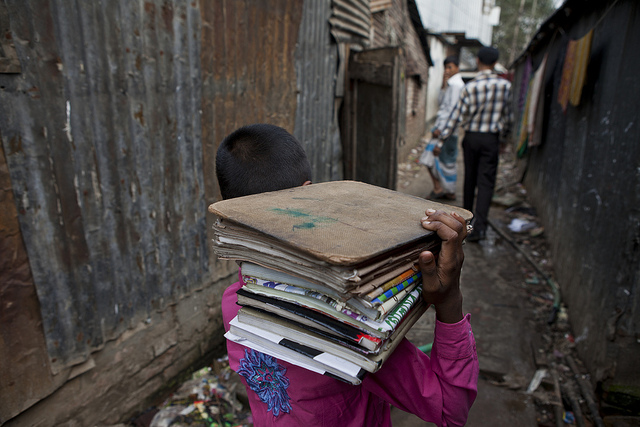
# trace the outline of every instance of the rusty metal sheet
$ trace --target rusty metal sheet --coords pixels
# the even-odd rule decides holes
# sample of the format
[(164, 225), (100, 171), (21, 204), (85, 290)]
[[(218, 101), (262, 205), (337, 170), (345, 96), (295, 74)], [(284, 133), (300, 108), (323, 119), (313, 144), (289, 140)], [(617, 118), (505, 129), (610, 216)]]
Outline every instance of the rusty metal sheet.
[(89, 352), (118, 335), (131, 324), (145, 318), (150, 310), (159, 309), (205, 282), (209, 271), (205, 233), (205, 208), (200, 125), (200, 11), (197, 3), (141, 2), (77, 2), (64, 1), (6, 1), (11, 30), (23, 71), (18, 75), (1, 75), (0, 116), (3, 143), (20, 214), (19, 219), (40, 303), (45, 335), (53, 371), (85, 360)]
[(331, 26), (331, 33), (338, 43), (352, 43), (367, 46), (369, 41), (371, 26), (371, 12), (368, 0), (333, 0), (331, 3), (331, 15), (328, 20)]
[(129, 327), (194, 290), (233, 273), (234, 266), (216, 261), (208, 251), (210, 219), (206, 217), (206, 205), (219, 198), (214, 167), (215, 151), (222, 138), (242, 124), (270, 122), (288, 128), (302, 142), (312, 162), (316, 181), (342, 178), (340, 143), (334, 97), (338, 50), (330, 35), (331, 1), (257, 0), (180, 2), (158, 1), (77, 2), (70, 0), (28, 1), (8, 0), (3, 3), (22, 73), (0, 75), (0, 130), (18, 212), (18, 218), (40, 305), (44, 334), (53, 372), (85, 360), (89, 354)]
[(314, 183), (342, 179), (343, 175), (342, 156), (342, 144), (340, 138), (337, 115), (340, 100), (336, 98), (337, 73), (339, 68), (338, 46), (331, 39), (330, 26), (326, 24), (332, 13), (330, 1), (305, 1), (303, 8), (295, 57), (297, 104), (295, 114), (295, 124), (294, 135), (302, 143), (312, 166)]
[(0, 379), (0, 396), (0, 424), (34, 403), (41, 397), (47, 395), (55, 387), (50, 374), (44, 336), (41, 325), (38, 299), (18, 221), (18, 215), (3, 147), (0, 143), (0, 326)]
[[(223, 138), (237, 128), (244, 125), (262, 122), (281, 126), (293, 133), (295, 120), (298, 91), (296, 85), (296, 59), (294, 54), (299, 38), (299, 32), (303, 4), (297, 0), (258, 1), (252, 0), (214, 1), (200, 0), (202, 25), (201, 40), (202, 88), (201, 105), (202, 140), (205, 196), (207, 205), (220, 199), (215, 173), (215, 153)], [(216, 266), (214, 274), (216, 278), (227, 276), (236, 268), (235, 263), (217, 261), (211, 252), (209, 263)], [(212, 215), (207, 217), (207, 243), (213, 240)], [(317, 21), (326, 19), (319, 15)]]
[(370, 3), (370, 8), (372, 13), (374, 13), (382, 11), (392, 7), (393, 1), (394, 0), (371, 0)]
[(0, 3), (0, 73), (19, 73), (21, 70), (20, 62), (17, 56), (12, 38), (13, 38), (10, 28), (7, 10), (5, 3)]

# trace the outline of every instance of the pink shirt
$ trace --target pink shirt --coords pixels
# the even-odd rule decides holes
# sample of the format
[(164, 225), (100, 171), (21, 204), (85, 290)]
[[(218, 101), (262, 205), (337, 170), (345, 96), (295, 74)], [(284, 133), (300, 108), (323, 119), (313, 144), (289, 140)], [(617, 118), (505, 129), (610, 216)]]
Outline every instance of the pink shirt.
[[(455, 324), (447, 324), (436, 321), (435, 338), (430, 358), (408, 341), (404, 339), (378, 372), (366, 375), (361, 385), (355, 386), (304, 369), (227, 340), (228, 357), (231, 368), (240, 374), (247, 390), (255, 426), (293, 426), (297, 427), (330, 426), (391, 426), (390, 404), (440, 426), (461, 426), (465, 424), (469, 410), (477, 394), (477, 384), (479, 369), (475, 341), (467, 315), (463, 320)], [(227, 288), (223, 295), (222, 304), (224, 327), (228, 332), (230, 322), (238, 312), (236, 292), (242, 285), (240, 281)]]

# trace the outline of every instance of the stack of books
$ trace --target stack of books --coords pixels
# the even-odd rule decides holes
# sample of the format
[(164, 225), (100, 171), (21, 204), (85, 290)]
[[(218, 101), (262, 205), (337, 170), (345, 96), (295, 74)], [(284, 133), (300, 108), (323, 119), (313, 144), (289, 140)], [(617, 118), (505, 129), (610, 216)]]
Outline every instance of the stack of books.
[(237, 293), (238, 303), (242, 307), (230, 324), (228, 339), (301, 367), (354, 384), (359, 384), (367, 372), (376, 372), (388, 358), (406, 333), (429, 307), (421, 297), (421, 274), (416, 264), (419, 253), (424, 250), (438, 251), (440, 241), (435, 234), (422, 228), (420, 221), (428, 208), (453, 210), (469, 221), (472, 213), (460, 208), (447, 206), (390, 190), (354, 181), (335, 181), (221, 201), (211, 205), (208, 210), (216, 215), (214, 251), (220, 258), (238, 260), (244, 285)]

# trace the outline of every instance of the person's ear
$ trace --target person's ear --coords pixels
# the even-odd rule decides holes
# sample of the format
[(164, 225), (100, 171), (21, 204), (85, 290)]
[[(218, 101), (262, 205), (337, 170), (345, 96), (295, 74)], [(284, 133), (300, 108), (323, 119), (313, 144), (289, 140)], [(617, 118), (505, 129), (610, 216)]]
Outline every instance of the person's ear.
[(302, 184), (302, 186), (306, 186), (312, 184), (312, 182), (308, 180), (306, 181)]

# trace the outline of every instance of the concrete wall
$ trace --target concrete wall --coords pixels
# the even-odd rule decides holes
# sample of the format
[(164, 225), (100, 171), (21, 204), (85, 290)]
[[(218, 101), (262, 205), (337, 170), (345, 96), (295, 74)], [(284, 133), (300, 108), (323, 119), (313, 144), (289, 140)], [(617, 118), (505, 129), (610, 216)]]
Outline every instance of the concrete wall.
[[(405, 144), (401, 146), (398, 155), (398, 159), (403, 159), (407, 157), (411, 150), (420, 142), (420, 138), (427, 132), (425, 117), (426, 113), (427, 89), (428, 89), (430, 65), (427, 58), (423, 47), (420, 41), (420, 36), (417, 31), (413, 26), (409, 26), (405, 39), (405, 48), (407, 52), (407, 76), (405, 80), (405, 95), (406, 99), (405, 112), (406, 116), (405, 127)], [(419, 19), (419, 14), (416, 7), (412, 12), (415, 14), (414, 19)], [(426, 29), (420, 28), (421, 32), (426, 33)], [(411, 8), (406, 13), (411, 14)], [(426, 35), (423, 40), (426, 42)]]
[(405, 132), (405, 144), (401, 146), (398, 152), (398, 159), (405, 159), (413, 148), (420, 142), (420, 138), (425, 135), (427, 130), (425, 121), (427, 86), (418, 76), (410, 76), (405, 80), (406, 88), (406, 102), (405, 109), (406, 113)]

